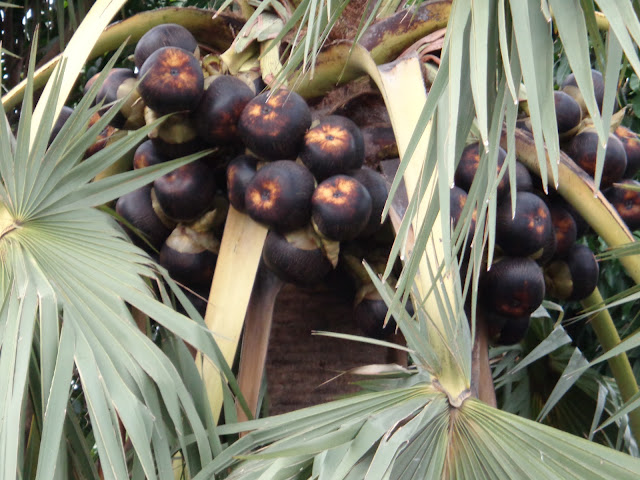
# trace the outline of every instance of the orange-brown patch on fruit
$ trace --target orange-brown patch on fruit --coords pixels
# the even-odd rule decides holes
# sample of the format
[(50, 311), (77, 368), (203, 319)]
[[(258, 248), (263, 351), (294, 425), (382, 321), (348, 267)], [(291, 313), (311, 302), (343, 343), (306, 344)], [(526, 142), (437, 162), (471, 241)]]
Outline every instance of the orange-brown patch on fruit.
[(547, 212), (543, 209), (539, 208), (535, 213), (530, 220), (528, 225), (530, 230), (535, 232), (540, 235), (543, 235), (547, 229), (547, 216), (548, 218)]
[(337, 179), (334, 185), (323, 185), (318, 187), (317, 194), (318, 199), (324, 202), (342, 206), (349, 203), (350, 196), (354, 193), (355, 186), (354, 182), (351, 182), (344, 179)]
[(190, 89), (197, 82), (197, 78), (190, 66), (190, 57), (183, 52), (177, 49), (167, 49), (162, 56), (158, 68), (157, 82), (173, 87), (177, 90)]
[(321, 127), (310, 130), (305, 137), (305, 142), (308, 144), (315, 144), (322, 150), (326, 152), (340, 152), (348, 148), (350, 136), (348, 132), (341, 128), (330, 125), (322, 125)]
[(259, 189), (250, 189), (249, 194), (252, 202), (256, 207), (267, 210), (274, 208), (275, 205), (281, 195), (281, 187), (276, 181), (266, 181), (261, 184)]

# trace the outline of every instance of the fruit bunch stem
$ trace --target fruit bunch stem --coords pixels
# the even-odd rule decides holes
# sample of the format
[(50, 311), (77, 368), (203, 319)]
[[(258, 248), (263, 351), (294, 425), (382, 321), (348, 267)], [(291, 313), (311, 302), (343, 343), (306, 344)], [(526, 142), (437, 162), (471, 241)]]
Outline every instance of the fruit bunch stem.
[[(609, 359), (608, 363), (619, 389), (623, 401), (626, 402), (638, 393), (639, 389), (630, 363), (626, 354), (622, 353)], [(620, 337), (608, 309), (603, 309), (592, 316), (590, 322), (605, 353), (621, 343)], [(637, 443), (640, 443), (640, 408), (637, 408), (628, 414), (631, 431)], [(592, 307), (602, 305), (603, 299), (597, 287), (591, 295), (581, 302), (584, 308)]]

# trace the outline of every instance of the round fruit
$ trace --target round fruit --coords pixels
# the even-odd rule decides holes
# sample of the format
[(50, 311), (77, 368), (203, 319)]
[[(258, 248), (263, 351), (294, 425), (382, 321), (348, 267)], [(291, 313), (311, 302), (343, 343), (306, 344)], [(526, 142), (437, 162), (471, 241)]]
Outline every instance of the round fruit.
[(268, 160), (287, 159), (295, 159), (304, 140), (304, 136), (311, 124), (311, 112), (304, 99), (297, 93), (284, 89), (280, 89), (275, 92), (265, 92), (252, 99), (245, 107), (240, 117), (238, 125), (238, 132), (244, 144), (257, 156)]
[(327, 179), (319, 184), (315, 190), (311, 201), (312, 209), (312, 219), (318, 231), (327, 238), (337, 241), (345, 241), (354, 239), (360, 234), (368, 223), (372, 207), (372, 202), (370, 194), (364, 186), (354, 178), (346, 175), (337, 175)]
[[(137, 81), (137, 76), (132, 70), (125, 68), (113, 68), (108, 73), (95, 98), (95, 103), (103, 102), (104, 105), (109, 105), (123, 98), (134, 89)], [(126, 123), (128, 114), (131, 113), (131, 109), (132, 103), (139, 97), (134, 94), (111, 121), (109, 124), (117, 128), (122, 128)]]
[(313, 173), (317, 180), (321, 181), (331, 176), (344, 173), (352, 169), (359, 169), (364, 163), (364, 140), (358, 126), (348, 118), (336, 115), (332, 115), (324, 118), (304, 135), (304, 143), (300, 152), (300, 158), (304, 165)]
[(515, 213), (512, 217), (511, 197), (509, 197), (499, 202), (496, 212), (496, 242), (507, 255), (540, 257), (544, 249), (554, 242), (554, 234), (550, 212), (544, 201), (534, 193), (528, 192), (517, 192), (516, 196)]
[[(468, 192), (474, 179), (480, 163), (481, 156), (480, 143), (474, 143), (469, 145), (463, 150), (460, 161), (456, 169), (454, 177), (455, 184), (464, 190)], [(505, 172), (497, 187), (498, 199), (509, 191), (509, 179), (508, 172)], [(506, 157), (506, 151), (499, 147), (496, 175), (500, 173)]]
[(154, 249), (159, 250), (166, 239), (171, 233), (171, 229), (166, 226), (158, 216), (154, 210), (152, 203), (151, 190), (151, 185), (146, 185), (120, 197), (117, 202), (115, 207), (117, 214), (137, 229), (139, 233), (132, 231), (125, 225), (125, 229), (134, 244), (144, 249), (148, 244), (140, 237), (140, 233), (149, 243)]
[(575, 244), (570, 250), (565, 258), (556, 260), (547, 265), (544, 271), (545, 281), (549, 295), (562, 300), (581, 300), (589, 296), (594, 290), (597, 285), (599, 274), (599, 267), (595, 256), (587, 246), (582, 244)]
[(199, 236), (183, 225), (179, 225), (173, 231), (160, 250), (159, 263), (166, 268), (172, 278), (179, 283), (193, 289), (199, 289), (208, 287), (212, 281), (218, 254), (197, 241)]
[[(392, 317), (387, 319), (388, 307), (378, 292), (375, 288), (371, 288), (360, 300), (355, 307), (354, 312), (354, 320), (357, 326), (361, 329), (365, 336), (377, 339), (383, 339), (387, 338), (394, 333), (397, 327), (396, 320)], [(385, 326), (385, 319), (387, 322)]]
[[(572, 73), (567, 76), (561, 86), (561, 90), (568, 94), (575, 99), (580, 106), (584, 116), (589, 115), (585, 105), (583, 96), (578, 87), (575, 75)], [(602, 112), (602, 106), (604, 94), (604, 80), (601, 72), (592, 69), (592, 80), (594, 88), (594, 94), (599, 111)]]
[(513, 345), (523, 340), (528, 330), (530, 322), (530, 315), (519, 317), (511, 317), (490, 313), (486, 315), (486, 320), (488, 325), (489, 335), (492, 343), (498, 345)]
[(285, 232), (301, 228), (306, 225), (310, 218), (311, 212), (311, 199), (315, 185), (315, 180), (307, 168), (290, 160), (281, 160), (267, 164), (259, 169), (247, 186), (245, 194), (245, 207), (248, 215), (256, 221), (264, 224), (281, 232)]
[(227, 190), (230, 204), (237, 210), (241, 212), (245, 212), (245, 195), (247, 186), (256, 174), (257, 168), (257, 159), (250, 155), (240, 155), (232, 160), (228, 165), (226, 171)]
[[(172, 159), (192, 154), (203, 150), (205, 145), (198, 135), (192, 118), (187, 113), (176, 113), (167, 118), (149, 133), (148, 137), (152, 140), (157, 151), (167, 158)], [(154, 121), (158, 118), (152, 109), (145, 108), (145, 118), (148, 124)]]
[(366, 163), (376, 163), (382, 160), (394, 158), (398, 158), (399, 154), (396, 139), (392, 128), (386, 124), (380, 125), (368, 125), (360, 128), (364, 140), (365, 160)]
[(285, 234), (281, 234), (272, 230), (268, 233), (263, 250), (263, 259), (268, 268), (274, 272), (281, 280), (301, 286), (312, 286), (317, 284), (332, 270), (332, 265), (323, 252), (309, 230), (305, 228)]
[(640, 138), (638, 138), (637, 134), (628, 128), (623, 126), (620, 126), (615, 129), (614, 135), (619, 138), (623, 145), (627, 158), (627, 166), (623, 178), (633, 178), (640, 168)]
[(133, 168), (136, 169), (143, 168), (164, 162), (168, 160), (165, 156), (160, 153), (155, 146), (153, 141), (149, 139), (142, 143), (135, 151), (133, 159)]
[(630, 230), (636, 230), (640, 228), (640, 191), (627, 188), (623, 186), (633, 187), (640, 190), (640, 182), (630, 179), (626, 179), (618, 183), (622, 186), (611, 186), (605, 193), (607, 198), (617, 211)]
[(153, 27), (142, 36), (137, 43), (134, 53), (134, 59), (136, 67), (140, 69), (146, 60), (152, 53), (161, 48), (170, 46), (181, 48), (195, 55), (198, 51), (198, 45), (196, 40), (192, 34), (184, 27), (180, 25), (171, 23), (167, 23)]
[(349, 171), (348, 174), (357, 180), (366, 188), (370, 195), (372, 200), (372, 208), (369, 220), (362, 231), (358, 236), (365, 237), (375, 234), (382, 226), (382, 215), (388, 196), (388, 189), (386, 179), (378, 172), (368, 167), (363, 167), (358, 169)]
[(555, 256), (559, 258), (565, 256), (575, 243), (577, 236), (577, 227), (576, 222), (572, 214), (558, 202), (552, 202), (549, 206), (556, 244)]
[(192, 222), (212, 207), (215, 198), (216, 186), (213, 168), (202, 160), (197, 160), (180, 167), (154, 181), (154, 189), (159, 205), (168, 217), (179, 222)]
[(581, 122), (582, 114), (580, 106), (574, 98), (562, 91), (554, 91), (554, 99), (558, 132), (561, 137), (567, 137), (574, 133)]
[(149, 56), (140, 69), (139, 75), (141, 79), (138, 85), (138, 90), (146, 105), (160, 114), (166, 114), (181, 111), (191, 111), (197, 106), (204, 92), (204, 76), (198, 60), (188, 51), (175, 47), (164, 47), (154, 52)]
[(483, 273), (480, 279), (481, 300), (490, 312), (513, 317), (521, 317), (529, 315), (535, 311), (541, 304), (545, 294), (545, 281), (541, 267), (533, 260), (527, 257), (502, 257), (490, 267), (489, 271)]
[[(453, 228), (456, 228), (467, 200), (467, 192), (457, 186), (453, 186), (450, 190), (450, 214), (453, 224)], [(469, 229), (469, 238), (472, 238), (475, 231), (476, 218), (477, 210), (474, 209)]]
[(63, 106), (52, 128), (49, 140), (49, 144), (51, 144), (58, 134), (66, 122), (73, 112), (73, 109), (67, 106)]
[(533, 179), (530, 172), (522, 162), (516, 161), (515, 164), (516, 186), (516, 190), (519, 192), (529, 191), (529, 192), (534, 190)]
[[(593, 178), (595, 173), (596, 165), (597, 150), (599, 141), (597, 132), (592, 128), (588, 128), (573, 137), (567, 148), (567, 153), (573, 160), (580, 167)], [(607, 143), (607, 148), (605, 156), (600, 188), (605, 189), (622, 178), (627, 166), (626, 154), (621, 141), (615, 135), (609, 135)]]
[(247, 103), (256, 95), (241, 79), (228, 75), (220, 75), (210, 83), (194, 113), (194, 117), (198, 135), (206, 142), (213, 145), (235, 143), (238, 139), (237, 124), (241, 114)]

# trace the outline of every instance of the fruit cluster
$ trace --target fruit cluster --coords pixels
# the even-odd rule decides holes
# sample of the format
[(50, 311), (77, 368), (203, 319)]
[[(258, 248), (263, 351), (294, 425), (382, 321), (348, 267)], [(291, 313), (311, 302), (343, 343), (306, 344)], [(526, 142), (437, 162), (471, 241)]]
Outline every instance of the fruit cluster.
[[(117, 100), (126, 99), (121, 109), (86, 155), (101, 149), (119, 130), (136, 129), (165, 115), (169, 115), (134, 152), (132, 168), (141, 168), (210, 148), (213, 154), (188, 164), (119, 199), (115, 207), (133, 241), (155, 255), (175, 280), (206, 298), (218, 255), (220, 238), (229, 205), (270, 228), (263, 251), (263, 262), (284, 281), (313, 287), (335, 269), (340, 258), (348, 258), (356, 248), (340, 256), (340, 246), (371, 240), (381, 228), (381, 215), (388, 193), (386, 181), (376, 170), (364, 166), (366, 145), (377, 140), (346, 116), (314, 112), (302, 97), (288, 89), (267, 90), (257, 70), (232, 76), (222, 72), (220, 58), (212, 54), (201, 57), (197, 41), (189, 31), (177, 24), (163, 24), (149, 30), (137, 43), (134, 55), (135, 69), (115, 68), (109, 72), (95, 99), (108, 109)], [(556, 194), (545, 195), (523, 165), (516, 162), (517, 191), (509, 191), (508, 174), (504, 174), (498, 188), (496, 239), (498, 254), (494, 263), (480, 278), (480, 302), (495, 342), (512, 343), (520, 339), (528, 327), (531, 313), (539, 307), (545, 295), (562, 300), (578, 300), (590, 294), (597, 282), (598, 265), (588, 247), (575, 242), (586, 232), (586, 223)], [(601, 184), (609, 200), (632, 230), (640, 227), (640, 193), (620, 185), (639, 186), (633, 177), (640, 168), (640, 139), (631, 131), (617, 124), (609, 138)], [(594, 175), (598, 141), (574, 78), (570, 76), (554, 96), (561, 147), (588, 175)], [(390, 331), (381, 327), (387, 309), (361, 271), (354, 275), (361, 280), (355, 319), (366, 333), (380, 337)], [(475, 142), (465, 147), (455, 174), (455, 186), (451, 190), (451, 209), (454, 226), (458, 221), (480, 161), (481, 147)], [(598, 106), (602, 109), (603, 85), (601, 73), (592, 72)], [(66, 108), (59, 117), (53, 137), (71, 111)], [(530, 123), (526, 117), (518, 119), (518, 127), (528, 131)], [(499, 174), (507, 154), (500, 150), (497, 165)], [(364, 254), (358, 253), (354, 262), (341, 259), (343, 264), (360, 264)]]
[[(201, 58), (197, 41), (188, 30), (176, 24), (163, 24), (149, 30), (137, 43), (134, 54), (135, 69), (113, 68), (97, 93), (96, 102), (103, 102), (105, 111), (116, 101), (127, 99), (103, 136), (107, 138), (122, 129), (136, 129), (168, 114), (164, 120), (135, 151), (132, 161), (134, 170), (210, 148), (213, 154), (179, 168), (148, 185), (120, 198), (116, 204), (116, 211), (134, 242), (154, 254), (175, 280), (206, 299), (216, 263), (222, 229), (230, 205), (270, 228), (262, 256), (266, 265), (285, 281), (307, 286), (319, 283), (337, 265), (340, 242), (370, 237), (380, 228), (382, 210), (388, 194), (387, 185), (381, 174), (365, 166), (365, 137), (356, 123), (342, 115), (319, 115), (297, 94), (284, 88), (267, 91), (258, 71), (229, 76), (221, 71), (219, 57), (212, 54)], [(85, 86), (86, 91), (96, 79), (94, 75)]]
[[(497, 189), (497, 199), (495, 239), (498, 253), (492, 265), (481, 276), (479, 282), (479, 305), (487, 322), (492, 340), (500, 344), (512, 344), (521, 340), (528, 329), (531, 314), (540, 306), (545, 296), (562, 301), (582, 300), (591, 294), (597, 285), (599, 267), (594, 255), (584, 243), (576, 243), (588, 230), (588, 224), (554, 190), (545, 195), (538, 180), (534, 181), (525, 166), (516, 161), (516, 191), (510, 191), (508, 183), (509, 173), (504, 173)], [(640, 185), (632, 178), (640, 168), (640, 144), (637, 136), (624, 126), (614, 125), (608, 141), (601, 183), (603, 192), (632, 231), (640, 226), (640, 193), (623, 185)], [(581, 93), (577, 88), (574, 76), (570, 75), (562, 85), (562, 89), (554, 92), (558, 131), (562, 150), (592, 178), (595, 173), (598, 136), (587, 113)], [(480, 144), (474, 143), (464, 149), (455, 174), (455, 186), (451, 190), (451, 210), (453, 225), (457, 224), (480, 161)], [(594, 70), (592, 74), (598, 107), (602, 109), (604, 87), (601, 73)], [(500, 174), (507, 153), (501, 149), (498, 156), (497, 169)], [(525, 117), (518, 120), (518, 128), (530, 131), (529, 119)], [(512, 195), (515, 195), (515, 211), (512, 212)], [(621, 119), (614, 116), (614, 122)]]

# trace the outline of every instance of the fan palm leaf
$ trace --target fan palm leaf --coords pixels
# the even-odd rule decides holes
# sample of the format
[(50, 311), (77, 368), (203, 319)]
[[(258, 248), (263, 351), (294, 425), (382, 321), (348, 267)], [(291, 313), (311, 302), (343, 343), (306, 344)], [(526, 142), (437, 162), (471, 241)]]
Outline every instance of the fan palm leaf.
[[(137, 172), (129, 172), (92, 182), (93, 178), (139, 144), (158, 122), (123, 137), (83, 162), (83, 153), (118, 110), (117, 104), (93, 126), (87, 129), (88, 118), (102, 106), (90, 107), (104, 75), (92, 87), (51, 145), (48, 141), (54, 120), (107, 18), (101, 15), (114, 14), (123, 2), (98, 2), (69, 45), (83, 43), (72, 62), (64, 54), (35, 108), (33, 104), (33, 54), (19, 124), (14, 138), (4, 111), (0, 116), (0, 289), (0, 370), (4, 385), (0, 399), (0, 469), (2, 478), (20, 478), (28, 474), (36, 478), (97, 478), (96, 457), (104, 478), (154, 478), (173, 478), (171, 455), (180, 450), (190, 471), (196, 472), (221, 450), (205, 397), (194, 398), (194, 392), (202, 391), (201, 378), (176, 360), (187, 348), (174, 343), (172, 359), (135, 323), (133, 309), (149, 316), (166, 330), (169, 339), (174, 334), (200, 349), (226, 376), (230, 367), (220, 364), (221, 357), (213, 336), (196, 313), (195, 320), (175, 312), (167, 286), (187, 305), (176, 284), (141, 250), (133, 246), (113, 217), (97, 208), (197, 158), (206, 152)], [(77, 415), (88, 415), (89, 424), (81, 425)], [(164, 292), (162, 300), (156, 299), (155, 290)], [(115, 63), (115, 57), (107, 64), (105, 72)], [(193, 373), (181, 375), (184, 368)]]

